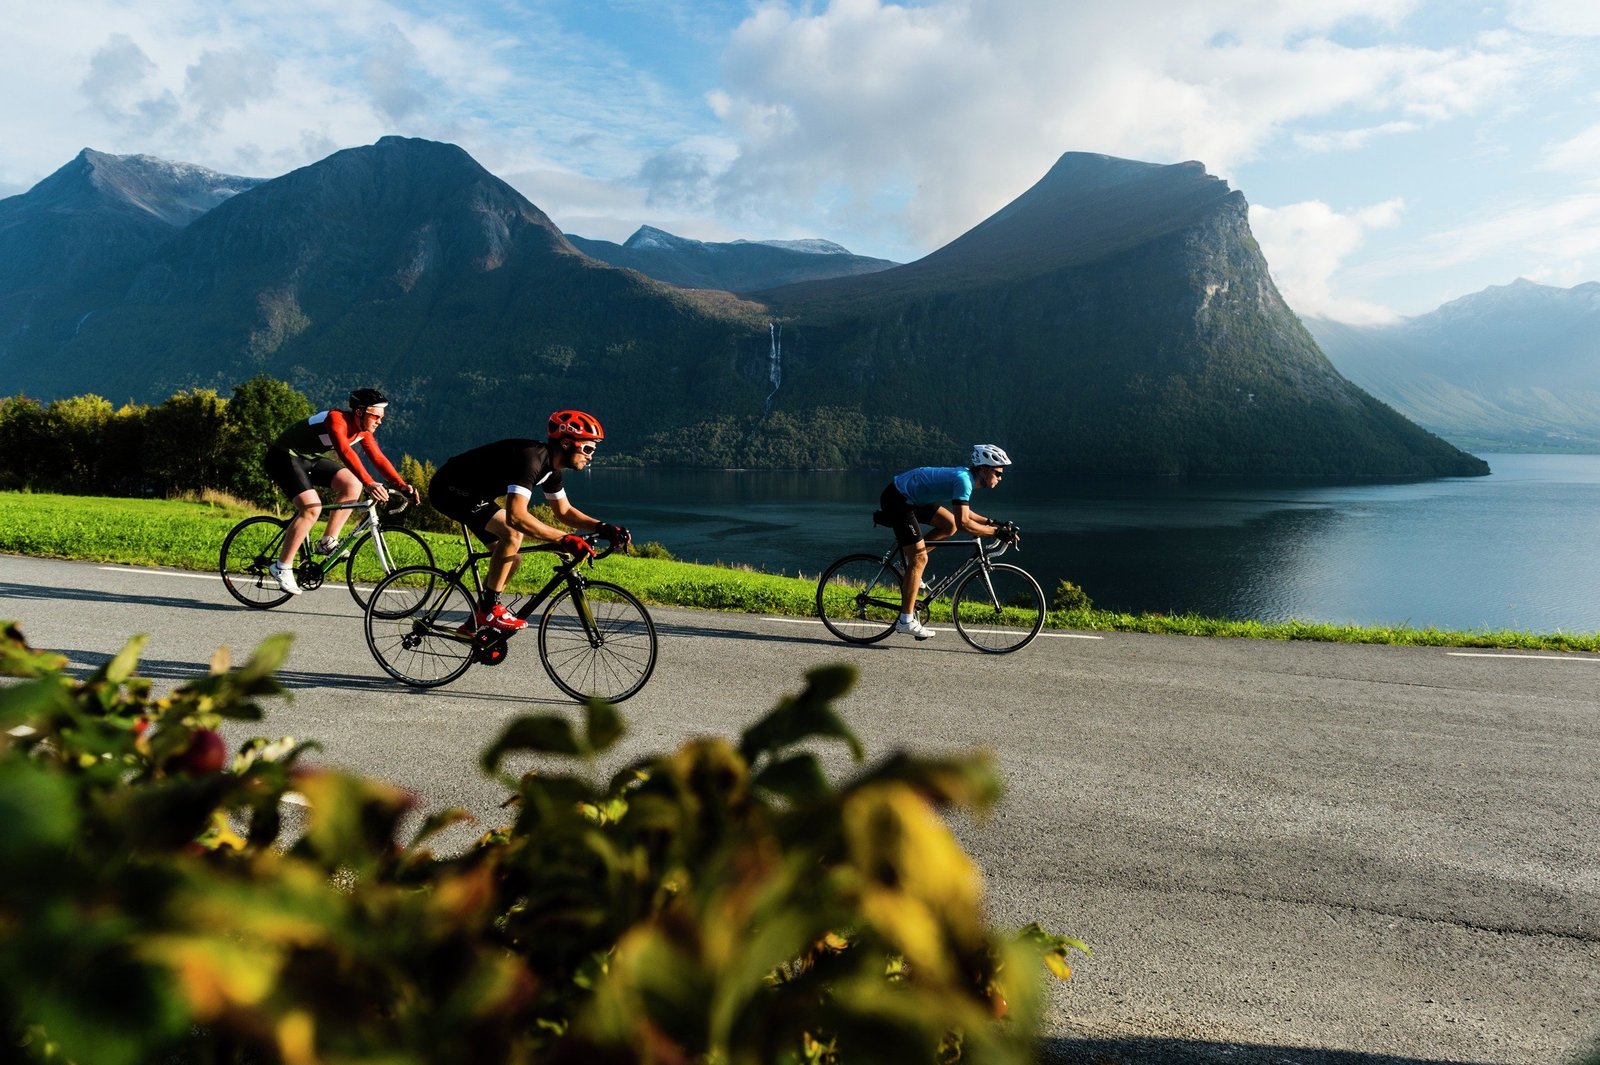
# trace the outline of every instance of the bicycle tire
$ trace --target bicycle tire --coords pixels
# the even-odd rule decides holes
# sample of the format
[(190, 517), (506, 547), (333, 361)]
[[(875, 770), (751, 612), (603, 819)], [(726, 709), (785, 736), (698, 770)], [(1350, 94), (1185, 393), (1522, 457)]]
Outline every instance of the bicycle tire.
[(989, 580), (981, 568), (968, 575), (955, 590), (952, 601), (952, 618), (957, 631), (968, 644), (980, 651), (992, 654), (1012, 653), (1026, 646), (1036, 638), (1044, 623), (1046, 606), (1043, 592), (1035, 579), (1019, 567), (1008, 564), (992, 564), (989, 568)]
[(282, 589), (268, 570), (270, 564), (277, 561), (287, 521), (264, 515), (258, 515), (239, 522), (227, 534), (220, 549), (218, 566), (225, 588), (237, 601), (253, 609), (271, 609), (289, 600), (293, 596)]
[[(345, 571), (347, 588), (358, 606), (365, 611), (370, 590), (384, 577), (401, 569), (434, 566), (435, 560), (430, 547), (424, 538), (411, 529), (399, 527), (380, 527), (375, 534), (371, 532), (365, 533), (347, 557)], [(377, 551), (374, 541), (374, 535), (381, 536), (389, 564), (385, 566)]]
[(375, 660), (390, 676), (412, 687), (433, 688), (458, 680), (474, 661), (474, 599), (467, 589), (450, 574), (429, 565), (398, 570), (375, 586), (364, 614), (365, 640)]
[(829, 631), (846, 642), (864, 645), (881, 641), (891, 634), (900, 613), (902, 589), (902, 570), (898, 559), (885, 563), (881, 555), (856, 554), (837, 559), (819, 579), (816, 597), (817, 615)]
[[(541, 617), (538, 632), (539, 656), (547, 673), (560, 690), (575, 699), (601, 698), (613, 703), (624, 701), (639, 692), (650, 678), (657, 662), (658, 643), (653, 621), (643, 604), (627, 590), (607, 582), (587, 581), (580, 585), (572, 583), (554, 596)], [(593, 642), (580, 612), (587, 606), (600, 642)]]

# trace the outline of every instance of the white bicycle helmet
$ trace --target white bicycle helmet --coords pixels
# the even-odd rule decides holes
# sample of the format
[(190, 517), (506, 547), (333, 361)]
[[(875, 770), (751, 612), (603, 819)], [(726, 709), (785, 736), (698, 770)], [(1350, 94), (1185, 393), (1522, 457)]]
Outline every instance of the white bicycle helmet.
[(972, 450), (970, 466), (1002, 467), (1011, 465), (1012, 461), (1004, 450), (995, 444), (975, 444)]

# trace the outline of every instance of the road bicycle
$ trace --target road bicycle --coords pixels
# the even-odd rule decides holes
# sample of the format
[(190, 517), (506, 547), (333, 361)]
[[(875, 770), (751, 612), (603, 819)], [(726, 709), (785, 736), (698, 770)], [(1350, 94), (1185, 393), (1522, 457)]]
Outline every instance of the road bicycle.
[[(296, 553), (293, 575), (303, 592), (318, 589), (342, 561), (346, 585), (359, 607), (366, 609), (368, 590), (387, 575), (405, 567), (433, 564), (434, 558), (428, 543), (412, 529), (383, 525), (384, 507), (371, 498), (348, 503), (324, 505), (323, 510), (360, 510), (364, 512), (354, 529), (347, 530), (333, 551), (318, 558), (312, 536), (307, 536)], [(289, 520), (261, 514), (241, 521), (225, 536), (220, 553), (219, 567), (225, 587), (241, 604), (258, 609), (271, 609), (291, 599), (267, 568), (279, 559)], [(397, 491), (390, 495), (387, 516), (399, 515), (410, 502)]]
[[(1009, 541), (977, 539), (926, 541), (935, 552), (928, 565), (935, 569), (934, 560), (963, 548), (971, 554), (952, 572), (940, 579), (924, 578), (916, 606), (917, 616), (926, 624), (934, 601), (951, 591), (949, 616), (961, 637), (974, 648), (985, 653), (1004, 654), (1019, 650), (1035, 640), (1044, 623), (1046, 607), (1043, 591), (1033, 577), (1016, 565), (995, 562), (1013, 545)], [(900, 614), (905, 563), (901, 546), (895, 542), (882, 555), (852, 554), (833, 562), (820, 577), (816, 598), (816, 613), (831, 633), (850, 643), (871, 644), (889, 637)]]
[[(579, 700), (597, 698), (619, 703), (639, 692), (652, 675), (657, 659), (657, 636), (650, 614), (639, 600), (620, 586), (588, 577), (580, 571), (580, 558), (561, 553), (547, 584), (514, 607), (513, 614), (526, 622), (543, 606), (536, 624), (538, 656), (551, 680), (567, 695)], [(490, 551), (474, 551), (469, 539), (466, 559), (451, 572), (431, 565), (402, 569), (386, 577), (374, 590), (364, 615), (367, 645), (380, 666), (397, 680), (420, 689), (440, 686), (460, 678), (473, 663), (494, 666), (505, 662), (513, 634), (475, 625), (474, 614), (483, 589), (476, 564), (490, 557)], [(558, 550), (555, 544), (524, 546), (521, 553)], [(589, 561), (607, 558), (617, 547), (610, 543)], [(593, 547), (602, 537), (590, 533), (582, 537)]]

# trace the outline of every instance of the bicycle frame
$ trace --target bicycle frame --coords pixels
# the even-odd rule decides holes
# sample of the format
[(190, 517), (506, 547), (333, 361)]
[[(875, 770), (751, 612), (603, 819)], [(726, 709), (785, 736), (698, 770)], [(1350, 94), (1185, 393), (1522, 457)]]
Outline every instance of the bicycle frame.
[[(961, 547), (970, 549), (973, 554), (952, 572), (929, 586), (917, 599), (917, 607), (919, 611), (951, 589), (975, 568), (982, 568), (987, 575), (991, 563), (1006, 553), (1013, 544), (997, 540), (998, 547), (986, 548), (984, 539), (976, 538), (971, 540), (924, 540), (929, 549)], [(903, 548), (896, 541), (882, 557), (884, 566), (895, 566), (897, 562), (903, 564)]]
[[(574, 588), (574, 601), (591, 644), (598, 644), (600, 640), (598, 627), (586, 599), (579, 593), (588, 581), (578, 569), (582, 562), (581, 557), (571, 557), (557, 564), (550, 578), (540, 590), (530, 596), (513, 614), (525, 622), (562, 587), (571, 584)], [(467, 556), (461, 564), (448, 574), (455, 580), (464, 583), (464, 578), (470, 574), (472, 590), (480, 599), (484, 589), (476, 563), (493, 558), (493, 551), (474, 550), (467, 530), (463, 526), (463, 538), (467, 546)], [(542, 543), (521, 547), (519, 554), (556, 550), (555, 544)], [(610, 546), (592, 557), (597, 560), (610, 554), (615, 546)], [(476, 636), (463, 634), (464, 640), (471, 642)]]

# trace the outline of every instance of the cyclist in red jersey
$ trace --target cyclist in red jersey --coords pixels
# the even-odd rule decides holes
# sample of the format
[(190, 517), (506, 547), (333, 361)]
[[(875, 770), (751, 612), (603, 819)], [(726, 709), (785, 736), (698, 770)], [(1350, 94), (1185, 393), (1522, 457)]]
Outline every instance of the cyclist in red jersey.
[[(571, 527), (596, 531), (613, 544), (625, 547), (630, 539), (627, 529), (591, 518), (569, 502), (562, 484), (563, 472), (585, 470), (605, 432), (596, 418), (579, 410), (554, 411), (548, 421), (547, 441), (508, 438), (467, 451), (444, 462), (430, 482), (429, 496), (434, 508), (469, 527), (492, 551), (487, 578), (474, 620), (476, 625), (513, 633), (527, 624), (509, 611), (499, 599), (518, 565), (524, 535), (555, 543), (565, 554), (593, 554), (590, 542), (542, 522), (529, 511), (534, 488), (540, 489), (558, 520)], [(504, 507), (496, 500), (504, 495)]]
[[(374, 434), (386, 415), (387, 399), (379, 390), (364, 387), (349, 394), (349, 412), (327, 409), (289, 427), (268, 448), (264, 463), (266, 473), (292, 501), (297, 511), (287, 528), (279, 561), (268, 568), (283, 590), (295, 595), (302, 592), (293, 575), (293, 557), (319, 517), (323, 506), (315, 486), (330, 487), (340, 503), (353, 502), (365, 488), (378, 502), (388, 501), (388, 489), (369, 473), (354, 449), (360, 443), (378, 473), (414, 501), (421, 501), (418, 491), (404, 480), (378, 447)], [(314, 548), (325, 555), (335, 549), (340, 532), (351, 511), (339, 508), (330, 514), (323, 537)]]

